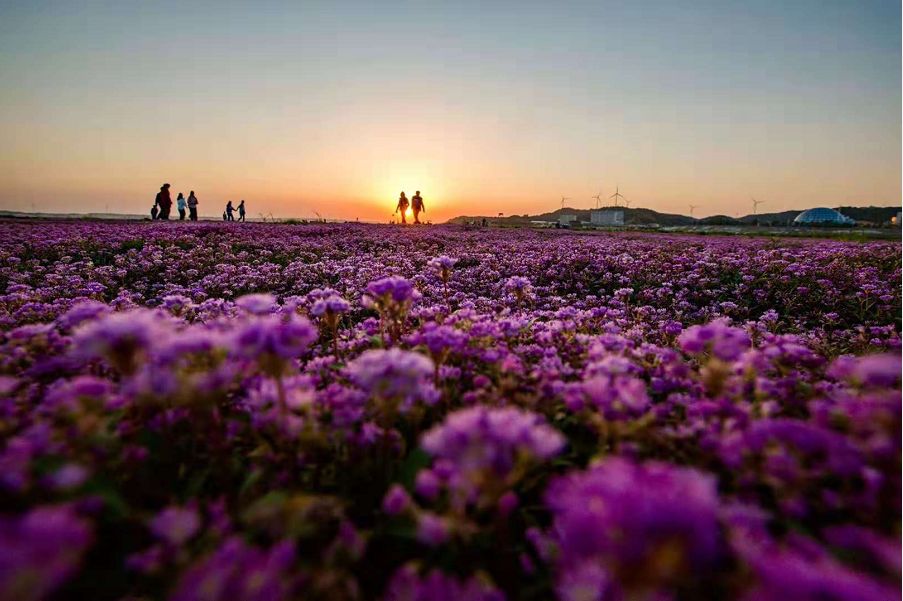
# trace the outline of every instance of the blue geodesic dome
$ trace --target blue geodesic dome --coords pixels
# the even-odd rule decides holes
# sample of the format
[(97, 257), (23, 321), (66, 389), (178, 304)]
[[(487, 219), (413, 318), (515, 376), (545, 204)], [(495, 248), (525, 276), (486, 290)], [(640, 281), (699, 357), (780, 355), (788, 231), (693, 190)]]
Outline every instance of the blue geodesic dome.
[(801, 213), (794, 219), (794, 223), (798, 225), (853, 225), (854, 220), (831, 208), (820, 207), (806, 210)]

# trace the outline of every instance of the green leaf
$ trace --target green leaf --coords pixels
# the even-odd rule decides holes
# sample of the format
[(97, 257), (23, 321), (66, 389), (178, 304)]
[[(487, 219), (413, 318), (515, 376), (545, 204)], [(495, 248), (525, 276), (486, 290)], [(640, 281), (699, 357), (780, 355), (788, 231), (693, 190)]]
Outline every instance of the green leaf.
[(431, 459), (429, 455), (421, 449), (417, 448), (408, 455), (401, 467), (399, 477), (400, 482), (408, 489), (413, 489), (415, 479), (418, 472), (423, 469), (429, 466)]

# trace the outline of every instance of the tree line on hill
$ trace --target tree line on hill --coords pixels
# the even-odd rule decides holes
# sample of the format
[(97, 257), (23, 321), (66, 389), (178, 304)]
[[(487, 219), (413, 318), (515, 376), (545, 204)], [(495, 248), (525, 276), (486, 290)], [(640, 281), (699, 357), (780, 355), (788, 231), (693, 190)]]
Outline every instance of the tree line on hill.
[[(717, 215), (699, 218), (684, 215), (664, 213), (645, 208), (636, 208), (616, 207), (624, 212), (624, 225), (638, 225), (683, 226), (700, 225), (741, 226), (746, 225), (785, 226), (790, 225), (803, 210), (794, 210), (745, 216), (737, 218), (724, 215)], [(492, 222), (510, 225), (528, 225), (533, 221), (557, 222), (562, 215), (575, 215), (578, 222), (590, 222), (590, 214), (593, 209), (562, 208), (551, 212), (534, 215), (513, 215), (501, 217), (469, 216), (459, 216), (449, 220), (448, 223), (465, 224), (474, 222), (478, 223), (485, 218)], [(877, 224), (887, 224), (900, 211), (900, 207), (870, 207), (836, 207), (836, 210), (860, 223)]]

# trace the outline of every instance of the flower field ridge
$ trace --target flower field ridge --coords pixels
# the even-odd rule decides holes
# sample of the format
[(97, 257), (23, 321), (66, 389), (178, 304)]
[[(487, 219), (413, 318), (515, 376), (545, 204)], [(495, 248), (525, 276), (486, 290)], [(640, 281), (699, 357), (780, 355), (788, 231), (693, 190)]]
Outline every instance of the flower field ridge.
[(899, 243), (644, 234), (584, 235), (553, 231), (340, 225), (0, 222), (0, 601), (79, 598), (206, 600), (530, 600), (709, 599), (880, 600), (900, 597), (901, 483), (901, 249)]

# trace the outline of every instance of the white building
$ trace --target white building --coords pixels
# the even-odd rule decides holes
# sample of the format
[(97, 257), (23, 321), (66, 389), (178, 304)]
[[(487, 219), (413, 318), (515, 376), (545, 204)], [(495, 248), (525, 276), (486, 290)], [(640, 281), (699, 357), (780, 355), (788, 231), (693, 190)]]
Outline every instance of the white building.
[(624, 210), (616, 209), (609, 208), (609, 209), (592, 210), (590, 214), (591, 225), (608, 226), (624, 226)]
[(568, 226), (573, 223), (577, 222), (577, 215), (571, 214), (561, 214), (558, 219), (560, 226)]

